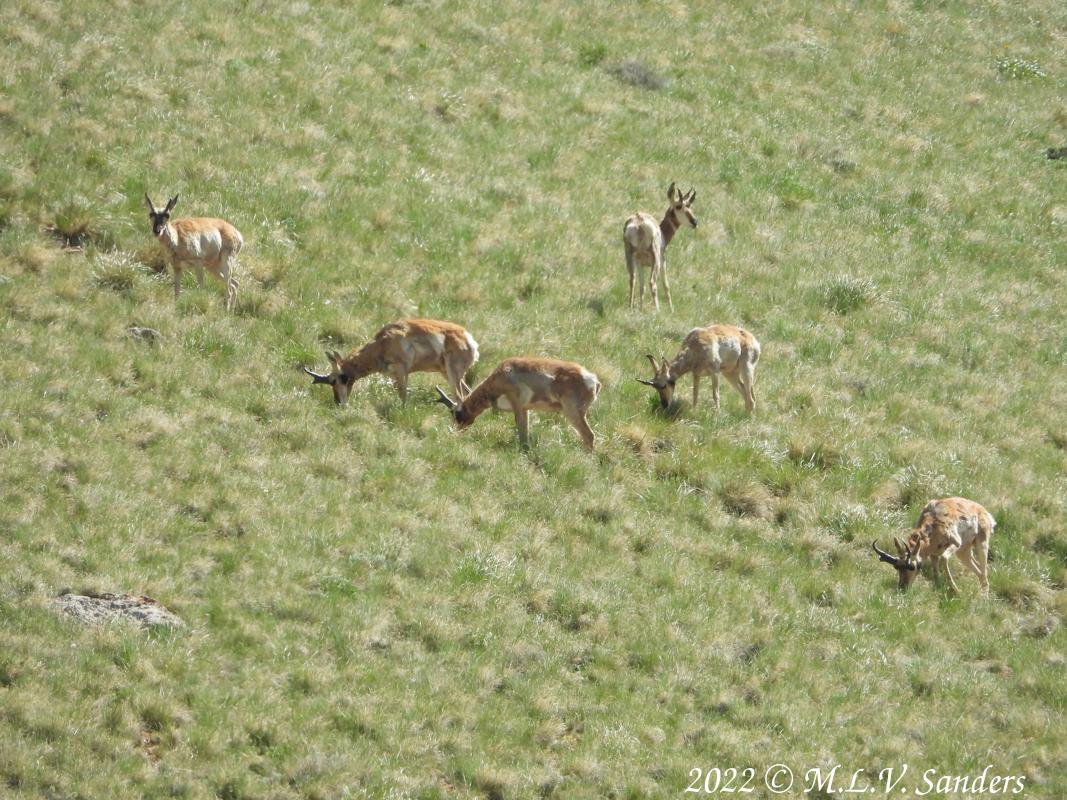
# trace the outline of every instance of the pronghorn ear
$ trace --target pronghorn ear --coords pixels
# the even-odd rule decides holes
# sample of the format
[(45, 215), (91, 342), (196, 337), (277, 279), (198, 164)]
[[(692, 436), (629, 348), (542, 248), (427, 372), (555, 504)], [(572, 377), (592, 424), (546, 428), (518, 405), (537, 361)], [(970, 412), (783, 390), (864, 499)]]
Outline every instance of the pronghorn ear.
[(156, 210), (154, 205), (147, 193), (144, 194), (146, 204), (150, 213), (155, 214)]
[(660, 367), (661, 369), (665, 369), (667, 366), (668, 362), (665, 356), (661, 354), (661, 358)]
[(675, 186), (675, 182), (672, 181), (667, 191), (667, 196), (669, 200), (673, 201), (675, 197), (676, 188)]
[(649, 386), (655, 388), (655, 384), (651, 381), (646, 380), (638, 378), (635, 378), (636, 381), (644, 385)]
[(894, 537), (893, 540), (894, 545), (899, 555), (903, 556), (907, 552), (897, 537)]
[(656, 363), (655, 358), (650, 354), (646, 354), (646, 357), (650, 362), (655, 372), (659, 373), (659, 367)]
[(177, 203), (179, 195), (175, 193), (174, 197), (169, 200), (164, 210), (164, 213), (170, 213), (173, 209)]

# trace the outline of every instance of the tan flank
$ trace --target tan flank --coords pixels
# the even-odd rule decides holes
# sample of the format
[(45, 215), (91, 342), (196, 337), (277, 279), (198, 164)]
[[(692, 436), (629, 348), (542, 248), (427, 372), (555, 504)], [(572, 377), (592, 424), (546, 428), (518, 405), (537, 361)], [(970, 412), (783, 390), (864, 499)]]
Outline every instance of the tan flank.
[(528, 357), (505, 359), (469, 396), (457, 403), (438, 388), (439, 401), (448, 407), (458, 427), (463, 430), (473, 424), (476, 418), (489, 408), (513, 411), (521, 443), (525, 445), (528, 440), (528, 414), (529, 410), (561, 413), (577, 430), (585, 446), (592, 452), (594, 445), (594, 434), (586, 419), (588, 410), (600, 392), (601, 384), (595, 375), (576, 363), (547, 358)]
[(710, 375), (712, 379), (713, 396), (716, 409), (720, 408), (719, 377), (721, 373), (743, 397), (747, 412), (751, 413), (755, 407), (755, 368), (760, 356), (760, 345), (751, 333), (742, 328), (728, 325), (712, 325), (702, 328), (695, 328), (686, 335), (679, 352), (670, 363), (664, 356), (658, 364), (652, 355), (646, 356), (652, 364), (654, 375), (651, 381), (636, 379), (641, 383), (657, 389), (663, 408), (669, 407), (673, 398), (676, 381), (685, 374), (692, 374), (693, 386), (693, 405), (697, 405), (700, 375)]
[[(633, 308), (635, 283), (638, 277), (638, 267), (650, 267), (649, 284), (655, 308), (659, 309), (657, 281), (661, 273), (669, 306), (673, 312), (673, 305), (664, 257), (665, 249), (678, 229), (685, 225), (696, 229), (697, 221), (691, 210), (691, 205), (695, 197), (695, 189), (684, 195), (672, 182), (668, 189), (667, 195), (671, 204), (659, 222), (651, 215), (639, 211), (625, 221), (623, 234), (626, 262), (629, 275), (629, 307)], [(642, 309), (644, 298), (644, 282), (641, 280), (640, 299)]]
[(467, 372), (478, 359), (478, 345), (470, 334), (462, 327), (453, 323), (429, 319), (406, 319), (388, 324), (377, 332), (373, 340), (342, 358), (336, 351), (325, 354), (333, 367), (329, 374), (318, 374), (304, 367), (305, 371), (314, 378), (313, 383), (325, 383), (332, 387), (336, 403), (344, 405), (355, 381), (373, 373), (385, 374), (392, 378), (401, 399), (406, 402), (408, 374), (415, 372), (438, 372), (443, 374), (457, 396), (464, 398), (471, 392), (464, 379)]
[(226, 308), (231, 311), (235, 304), (239, 283), (235, 276), (238, 255), (243, 245), (243, 237), (235, 227), (224, 220), (211, 218), (191, 218), (170, 220), (170, 214), (178, 200), (178, 194), (171, 198), (163, 211), (158, 211), (146, 193), (145, 198), (154, 235), (167, 252), (173, 272), (175, 301), (180, 297), (183, 267), (189, 266), (195, 269), (199, 286), (203, 288), (205, 268), (226, 285)]
[(996, 524), (991, 514), (978, 503), (964, 498), (954, 497), (930, 501), (921, 513), (915, 526), (904, 544), (894, 537), (897, 556), (892, 556), (872, 542), (872, 547), (882, 561), (890, 564), (897, 570), (900, 590), (905, 590), (911, 585), (925, 561), (932, 561), (934, 581), (939, 584), (941, 571), (946, 576), (952, 593), (958, 593), (958, 589), (949, 569), (950, 557), (954, 555), (966, 567), (977, 576), (984, 594), (988, 594), (988, 555), (990, 540)]

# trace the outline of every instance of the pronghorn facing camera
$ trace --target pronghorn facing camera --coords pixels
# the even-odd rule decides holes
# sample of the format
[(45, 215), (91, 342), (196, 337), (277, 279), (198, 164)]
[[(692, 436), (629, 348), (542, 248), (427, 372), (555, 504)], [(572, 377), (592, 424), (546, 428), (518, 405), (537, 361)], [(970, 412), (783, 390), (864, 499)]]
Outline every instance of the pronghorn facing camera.
[[(639, 267), (650, 267), (649, 284), (655, 308), (659, 310), (657, 279), (662, 274), (665, 292), (671, 311), (673, 306), (664, 257), (664, 252), (677, 230), (686, 225), (695, 229), (698, 223), (690, 208), (695, 196), (695, 189), (685, 195), (671, 182), (667, 194), (671, 204), (659, 222), (651, 215), (639, 211), (625, 221), (623, 234), (626, 262), (629, 275), (629, 307), (633, 308), (635, 283)], [(641, 280), (640, 299), (643, 308), (645, 282)]]
[(169, 200), (163, 211), (158, 211), (146, 192), (145, 198), (154, 235), (167, 252), (173, 272), (175, 301), (180, 297), (182, 272), (185, 265), (195, 268), (199, 286), (203, 288), (205, 268), (226, 285), (226, 308), (231, 311), (235, 303), (239, 283), (234, 275), (237, 265), (237, 257), (243, 245), (243, 237), (235, 227), (224, 220), (211, 218), (190, 218), (170, 220), (170, 214), (179, 199), (177, 194)]
[(576, 363), (546, 358), (507, 358), (464, 399), (457, 403), (450, 398), (438, 387), (439, 401), (449, 409), (459, 429), (466, 429), (487, 409), (509, 410), (514, 413), (520, 442), (525, 446), (528, 440), (528, 411), (552, 411), (562, 414), (578, 432), (586, 448), (592, 451), (594, 446), (594, 434), (586, 419), (588, 410), (600, 392), (601, 384), (595, 375)]
[(916, 524), (904, 544), (894, 536), (893, 542), (898, 556), (893, 556), (882, 550), (873, 541), (872, 546), (880, 561), (888, 563), (897, 570), (899, 590), (906, 590), (913, 582), (924, 562), (931, 561), (934, 580), (939, 585), (941, 571), (946, 576), (952, 593), (958, 593), (958, 588), (949, 569), (949, 561), (953, 555), (978, 578), (983, 594), (988, 594), (988, 567), (990, 539), (996, 524), (991, 514), (978, 503), (964, 498), (955, 497), (930, 501), (922, 511)]
[(478, 344), (465, 329), (453, 323), (428, 319), (407, 319), (388, 324), (379, 330), (372, 341), (343, 358), (336, 352), (326, 354), (332, 366), (330, 374), (317, 374), (304, 366), (304, 371), (313, 377), (313, 382), (331, 385), (337, 405), (344, 404), (355, 381), (373, 373), (382, 373), (392, 378), (401, 399), (406, 403), (408, 375), (413, 372), (427, 371), (442, 373), (455, 393), (462, 399), (471, 392), (463, 377), (478, 358)]
[(687, 334), (677, 355), (669, 363), (664, 356), (658, 364), (652, 355), (646, 356), (651, 363), (654, 371), (653, 380), (636, 379), (641, 383), (657, 390), (663, 408), (668, 408), (673, 398), (677, 379), (691, 372), (693, 383), (693, 405), (697, 405), (700, 375), (711, 375), (715, 408), (720, 408), (719, 375), (722, 374), (743, 397), (747, 412), (751, 413), (755, 406), (755, 368), (760, 356), (760, 345), (751, 333), (742, 328), (728, 325), (711, 325), (703, 328), (695, 328)]

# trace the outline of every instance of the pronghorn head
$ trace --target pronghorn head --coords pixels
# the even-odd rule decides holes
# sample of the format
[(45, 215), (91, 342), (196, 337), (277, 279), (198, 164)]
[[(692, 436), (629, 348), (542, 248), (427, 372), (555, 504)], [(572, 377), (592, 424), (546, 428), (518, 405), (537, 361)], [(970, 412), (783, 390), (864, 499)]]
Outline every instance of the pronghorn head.
[(449, 411), (458, 428), (464, 429), (470, 426), (474, 422), (474, 417), (465, 410), (463, 402), (457, 402), (451, 399), (439, 386), (434, 386), (438, 396), (437, 402), (445, 406)]
[(319, 374), (312, 371), (305, 366), (303, 370), (313, 378), (313, 384), (325, 383), (331, 386), (336, 404), (341, 405), (345, 404), (355, 380), (355, 376), (343, 370), (342, 358), (339, 353), (326, 351), (326, 355), (331, 365), (331, 372), (327, 374)]
[(903, 544), (895, 536), (893, 540), (898, 556), (893, 556), (878, 547), (876, 542), (872, 542), (872, 546), (880, 561), (891, 564), (897, 571), (898, 577), (898, 588), (902, 591), (908, 589), (918, 574), (922, 563), (922, 557), (920, 551), (922, 542), (918, 536), (912, 536)]
[(163, 211), (157, 211), (151, 199), (146, 192), (145, 199), (149, 212), (149, 216), (152, 226), (153, 235), (159, 237), (165, 228), (170, 218), (170, 214), (179, 199), (177, 194), (169, 200)]
[(670, 374), (670, 366), (664, 355), (658, 365), (653, 355), (648, 354), (647, 358), (650, 362), (654, 371), (652, 381), (636, 378), (638, 382), (656, 389), (659, 396), (662, 408), (666, 409), (670, 406), (674, 393), (676, 381)]
[(667, 196), (671, 203), (668, 213), (672, 214), (676, 227), (687, 225), (695, 229), (698, 223), (690, 208), (695, 197), (695, 190), (691, 188), (688, 194), (684, 194), (676, 188), (673, 181), (668, 188)]

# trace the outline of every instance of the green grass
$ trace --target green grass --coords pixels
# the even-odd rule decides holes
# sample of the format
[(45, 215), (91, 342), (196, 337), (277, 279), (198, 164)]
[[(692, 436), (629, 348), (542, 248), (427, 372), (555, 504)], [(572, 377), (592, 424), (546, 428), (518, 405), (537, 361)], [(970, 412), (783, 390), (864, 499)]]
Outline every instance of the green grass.
[[(694, 767), (887, 767), (1026, 775), (1026, 798), (1065, 797), (1067, 480), (1065, 168), (1042, 155), (1067, 137), (1062, 3), (913, 3), (761, 6), (576, 3), (149, 4), (12, 0), (0, 9), (0, 797), (334, 798), (681, 797)], [(597, 373), (605, 388), (591, 415), (599, 450), (589, 456), (563, 420), (535, 414), (529, 451), (518, 449), (511, 415), (488, 415), (459, 435), (433, 400), (433, 376), (415, 375), (407, 408), (383, 380), (366, 381), (343, 410), (299, 371), (394, 319), (415, 314), (462, 322), (482, 345), (481, 378), (504, 356), (538, 354), (575, 359)], [(904, 596), (868, 544), (904, 532), (929, 497), (960, 494), (980, 501), (998, 518), (989, 600), (966, 575), (955, 599), (922, 582)], [(634, 377), (649, 377), (645, 352), (672, 354), (693, 325), (743, 323), (762, 341), (754, 417), (726, 384), (720, 413), (704, 402), (665, 416)], [(182, 194), (177, 214), (227, 217), (244, 233), (239, 309), (227, 316), (219, 283), (187, 287), (177, 307), (149, 233), (142, 195)], [(634, 210), (662, 213), (669, 181), (697, 188), (698, 230), (680, 232), (668, 253), (676, 313), (628, 312), (620, 224)], [(79, 628), (47, 609), (63, 588), (149, 593), (187, 620), (178, 633)], [(132, 324), (160, 331), (155, 344), (129, 336)]]

